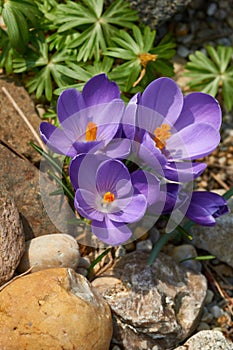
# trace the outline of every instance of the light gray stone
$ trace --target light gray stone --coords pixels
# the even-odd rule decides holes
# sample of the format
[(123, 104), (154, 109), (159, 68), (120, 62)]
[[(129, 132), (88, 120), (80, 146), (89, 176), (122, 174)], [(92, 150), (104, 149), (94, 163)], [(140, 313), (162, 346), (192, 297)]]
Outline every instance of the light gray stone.
[(165, 350), (177, 345), (189, 335), (196, 328), (201, 315), (207, 289), (206, 280), (202, 275), (186, 269), (177, 264), (171, 257), (161, 253), (151, 266), (148, 265), (149, 254), (144, 252), (135, 251), (119, 259), (115, 263), (112, 268), (106, 271), (92, 282), (92, 285), (96, 287), (109, 304), (113, 312), (114, 328), (113, 343), (121, 346), (125, 349), (135, 350), (142, 349), (150, 350), (157, 346), (159, 350)]
[(233, 350), (233, 343), (227, 340), (222, 333), (223, 332), (212, 330), (204, 330), (199, 332), (193, 336), (187, 341), (186, 341), (184, 345), (176, 348), (173, 350), (227, 350)]
[(137, 242), (136, 247), (137, 250), (140, 251), (150, 252), (152, 249), (152, 243), (150, 239), (146, 239), (148, 240), (144, 240)]
[(231, 208), (231, 212), (220, 217), (216, 219), (216, 225), (212, 227), (198, 226), (196, 225), (190, 229), (193, 236), (192, 243), (197, 247), (205, 250), (215, 256), (220, 260), (228, 264), (233, 268), (233, 238), (232, 240), (233, 232), (233, 198), (228, 201), (229, 207)]
[(176, 261), (180, 263), (187, 268), (191, 269), (195, 271), (200, 272), (202, 267), (200, 262), (193, 260), (188, 260), (181, 262), (181, 261), (186, 259), (190, 259), (194, 257), (197, 257), (197, 253), (195, 248), (190, 244), (182, 244), (184, 245), (176, 246), (174, 247), (171, 253), (171, 255)]
[(17, 208), (13, 199), (3, 186), (1, 184), (0, 189), (0, 285), (1, 285), (8, 281), (13, 275), (17, 267), (24, 252), (25, 246), (25, 237), (23, 231), (23, 227), (19, 215)]
[(213, 16), (217, 10), (217, 4), (215, 3), (210, 3), (207, 10), (207, 15), (209, 16)]
[(26, 247), (25, 252), (22, 258), (18, 267), (18, 271), (21, 273), (24, 272), (30, 268), (32, 268), (31, 272), (37, 271), (50, 268), (63, 267), (76, 269), (78, 265), (80, 257), (79, 248), (77, 241), (71, 236), (66, 234), (50, 234), (48, 235), (40, 236), (26, 242)]

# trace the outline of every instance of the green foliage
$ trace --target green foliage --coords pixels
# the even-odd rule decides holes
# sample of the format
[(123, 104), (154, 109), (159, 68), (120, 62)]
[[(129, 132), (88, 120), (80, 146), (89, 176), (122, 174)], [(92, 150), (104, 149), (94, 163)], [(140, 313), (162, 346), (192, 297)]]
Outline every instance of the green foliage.
[(78, 79), (79, 75), (72, 69), (67, 66), (67, 64), (75, 60), (73, 53), (65, 49), (59, 52), (51, 53), (49, 51), (49, 47), (43, 35), (39, 34), (34, 40), (33, 46), (28, 50), (27, 55), (18, 57), (13, 60), (13, 68), (15, 73), (21, 73), (29, 70), (33, 70), (34, 76), (28, 80), (26, 85), (29, 89), (29, 93), (36, 91), (36, 97), (39, 99), (44, 92), (46, 97), (49, 102), (52, 98), (54, 83), (59, 87), (68, 85), (74, 81), (74, 79)]
[(118, 26), (122, 28), (126, 27), (129, 28), (132, 26), (132, 22), (137, 20), (138, 16), (134, 10), (130, 9), (128, 3), (121, 0), (114, 1), (104, 12), (104, 0), (83, 0), (82, 2), (76, 3), (72, 1), (67, 1), (67, 3), (58, 5), (54, 11), (49, 17), (58, 27), (58, 33), (63, 33), (75, 29), (80, 31), (80, 34), (69, 43), (70, 48), (79, 47), (79, 52), (77, 58), (78, 61), (86, 61), (95, 57), (95, 59), (99, 60), (101, 50), (105, 50), (111, 41), (111, 37), (116, 34), (118, 30)]
[[(156, 32), (146, 27), (142, 30), (136, 26), (138, 19), (136, 12), (130, 8), (127, 1), (115, 0), (108, 6), (104, 6), (104, 0), (82, 0), (78, 1), (64, 0), (0, 0), (0, 8), (6, 28), (0, 28), (0, 68), (4, 68), (6, 73), (24, 74), (24, 80), (30, 94), (35, 92), (37, 99), (44, 97), (54, 105), (53, 97), (68, 87), (74, 87), (81, 90), (86, 81), (96, 74), (103, 73), (108, 74), (109, 78), (117, 82), (122, 91), (129, 93), (140, 91), (152, 80), (159, 75), (171, 76), (173, 72), (173, 67), (170, 60), (174, 53), (175, 44), (171, 36), (166, 36), (155, 46)], [(48, 117), (52, 115), (50, 110)]]
[(156, 35), (156, 31), (151, 31), (149, 27), (145, 27), (143, 32), (135, 25), (132, 27), (133, 35), (132, 37), (128, 32), (121, 30), (118, 35), (118, 37), (113, 37), (112, 39), (116, 46), (109, 47), (103, 54), (119, 59), (125, 58), (123, 60), (129, 61), (117, 66), (112, 72), (111, 76), (119, 85), (124, 91), (128, 91), (133, 87), (135, 87), (145, 76), (144, 83), (146, 80), (146, 85), (158, 75), (158, 73), (162, 75), (173, 76), (173, 66), (169, 60), (174, 56), (175, 52), (174, 48), (175, 44), (171, 36), (165, 36), (155, 48), (154, 43)]
[(188, 85), (189, 85), (191, 89), (204, 92), (210, 94), (215, 97), (219, 93), (222, 97), (227, 110), (231, 110), (233, 107), (233, 64), (232, 60), (233, 48), (231, 47), (218, 46), (217, 49), (211, 46), (207, 46), (206, 49), (208, 56), (201, 51), (197, 51), (193, 54), (189, 56), (189, 61), (186, 66), (187, 71), (184, 75), (191, 78), (191, 80)]
[(29, 31), (30, 25), (36, 25), (37, 19), (39, 17), (40, 13), (36, 5), (33, 1), (29, 0), (9, 0), (1, 3), (0, 10), (4, 22), (7, 27), (7, 31), (12, 48), (22, 51), (25, 49), (27, 44), (29, 40)]

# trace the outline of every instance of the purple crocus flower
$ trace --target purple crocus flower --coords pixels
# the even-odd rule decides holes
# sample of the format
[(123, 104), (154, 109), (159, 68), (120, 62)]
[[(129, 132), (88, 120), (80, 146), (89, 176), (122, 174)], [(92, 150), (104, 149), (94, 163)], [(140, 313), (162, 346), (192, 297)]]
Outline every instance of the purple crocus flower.
[[(220, 140), (219, 130), (221, 122), (221, 110), (217, 101), (210, 95), (203, 93), (192, 93), (184, 97), (178, 85), (171, 78), (159, 78), (148, 85), (144, 92), (135, 96), (130, 102), (123, 117), (124, 129), (126, 136), (132, 138), (152, 151), (154, 147), (155, 158), (158, 153), (166, 159), (165, 165), (161, 163), (164, 175), (169, 180), (182, 182), (189, 181), (198, 176), (202, 173), (207, 165), (200, 163), (193, 163), (193, 161), (209, 154), (216, 148)], [(145, 161), (151, 164), (151, 152), (147, 157), (145, 151), (143, 156)], [(143, 134), (141, 130), (145, 130)]]
[(214, 226), (216, 222), (216, 218), (220, 216), (229, 212), (229, 208), (228, 208), (226, 200), (221, 196), (217, 194), (212, 192), (198, 191), (194, 191), (192, 194), (191, 201), (187, 210), (186, 215), (189, 219), (200, 225), (207, 226)]
[[(145, 173), (139, 170), (134, 175), (130, 174), (126, 166), (119, 160), (107, 158), (103, 155), (85, 154), (81, 154), (72, 159), (70, 166), (70, 176), (71, 182), (76, 191), (74, 204), (76, 209), (80, 215), (90, 220), (93, 233), (102, 241), (111, 245), (116, 245), (124, 243), (131, 237), (132, 233), (127, 224), (139, 221), (144, 215), (147, 209), (148, 204), (156, 200), (156, 195), (159, 191), (159, 180), (152, 175), (147, 177)], [(152, 200), (152, 190), (155, 196)]]
[(202, 191), (194, 191), (190, 193), (183, 188), (183, 185), (177, 184), (167, 184), (167, 188), (165, 205), (163, 210), (163, 214), (171, 214), (175, 209), (179, 209), (182, 214), (194, 222), (201, 225), (206, 226), (213, 226), (216, 222), (216, 218), (229, 212), (226, 200), (221, 196), (217, 194), (212, 192)]
[[(57, 107), (58, 118), (62, 128), (58, 128), (51, 124), (43, 121), (40, 126), (41, 137), (50, 149), (57, 153), (66, 155), (72, 157), (80, 153), (88, 153), (90, 150), (95, 151), (107, 146), (113, 138), (118, 130), (122, 115), (125, 107), (123, 102), (120, 98), (120, 92), (118, 87), (115, 82), (110, 82), (105, 74), (100, 74), (90, 79), (84, 86), (82, 93), (73, 88), (65, 90), (60, 96), (58, 100)], [(115, 146), (121, 147), (120, 143), (117, 143)], [(122, 146), (124, 148), (124, 143)]]

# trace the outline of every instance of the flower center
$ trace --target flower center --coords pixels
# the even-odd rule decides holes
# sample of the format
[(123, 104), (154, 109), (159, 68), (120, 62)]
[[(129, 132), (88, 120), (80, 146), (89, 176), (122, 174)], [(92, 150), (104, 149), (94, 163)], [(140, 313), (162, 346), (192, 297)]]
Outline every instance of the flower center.
[(148, 63), (148, 62), (155, 61), (157, 59), (158, 55), (154, 54), (146, 53), (141, 53), (143, 54), (139, 54), (138, 56), (140, 60), (141, 65), (145, 68), (146, 68), (146, 67)]
[(115, 196), (114, 194), (110, 192), (106, 192), (103, 197), (103, 202), (106, 203), (110, 203), (114, 201), (115, 197)]
[(154, 136), (156, 136), (152, 139), (155, 141), (157, 147), (161, 150), (166, 146), (166, 141), (171, 135), (171, 131), (170, 133), (171, 127), (167, 124), (162, 124), (161, 126), (156, 128), (154, 131)]
[(97, 125), (93, 122), (88, 122), (86, 129), (86, 139), (87, 143), (89, 141), (96, 141), (97, 127)]

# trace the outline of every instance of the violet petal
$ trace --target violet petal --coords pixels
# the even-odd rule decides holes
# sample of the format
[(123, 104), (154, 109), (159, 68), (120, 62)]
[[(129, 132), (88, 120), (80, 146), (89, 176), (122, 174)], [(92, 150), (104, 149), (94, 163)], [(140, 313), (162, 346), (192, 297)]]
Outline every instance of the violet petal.
[(110, 245), (114, 246), (119, 245), (124, 243), (131, 237), (132, 233), (128, 227), (124, 224), (111, 221), (107, 216), (103, 221), (99, 221), (93, 220), (92, 223), (92, 232), (102, 241)]

